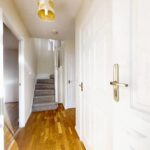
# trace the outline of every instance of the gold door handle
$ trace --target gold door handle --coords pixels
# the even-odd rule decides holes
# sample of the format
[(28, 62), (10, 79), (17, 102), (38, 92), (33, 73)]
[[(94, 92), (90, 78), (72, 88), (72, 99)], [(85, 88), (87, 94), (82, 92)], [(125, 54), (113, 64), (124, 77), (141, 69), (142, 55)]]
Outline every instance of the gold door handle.
[(82, 92), (83, 90), (83, 83), (82, 81), (80, 85), (79, 83), (79, 85), (81, 89)]
[(113, 80), (115, 81), (110, 82), (110, 86), (111, 84), (113, 86), (113, 90), (114, 100), (118, 102), (119, 100), (119, 87), (128, 87), (128, 84), (123, 83), (119, 83), (119, 65), (117, 64), (115, 64), (113, 68)]
[(122, 83), (118, 83), (117, 81), (113, 81), (109, 83), (111, 84), (109, 85), (117, 86), (128, 87), (128, 84)]

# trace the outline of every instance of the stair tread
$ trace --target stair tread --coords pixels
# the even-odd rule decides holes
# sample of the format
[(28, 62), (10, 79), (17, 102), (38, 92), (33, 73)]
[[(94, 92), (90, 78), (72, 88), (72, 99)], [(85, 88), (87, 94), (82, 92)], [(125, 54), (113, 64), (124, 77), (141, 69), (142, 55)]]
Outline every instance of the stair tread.
[(33, 103), (33, 104), (37, 104), (38, 102), (38, 104), (45, 103), (54, 103), (56, 101), (52, 100), (44, 100), (38, 101), (34, 100)]
[(56, 94), (52, 93), (54, 94), (51, 94), (47, 93), (49, 94), (45, 93), (40, 95), (36, 94), (35, 93), (34, 98), (36, 98), (40, 96), (52, 96)]
[(56, 110), (58, 108), (58, 104), (55, 104), (51, 105), (45, 105), (33, 106), (32, 109), (33, 112), (37, 112), (51, 110)]
[(54, 94), (50, 94), (52, 95), (43, 95), (39, 96), (41, 95), (38, 96), (34, 96), (34, 98), (50, 98), (56, 95)]
[(50, 78), (48, 79), (38, 79), (36, 84), (35, 86), (35, 90), (33, 102), (32, 109), (33, 112), (40, 111), (53, 110), (57, 109), (58, 105), (59, 104), (55, 102), (55, 82), (54, 75), (50, 75)]
[(55, 102), (45, 102), (41, 103), (39, 102), (37, 103), (33, 103), (33, 107), (43, 106), (47, 106), (59, 104)]
[(39, 96), (41, 97), (38, 96), (33, 98), (35, 99), (33, 100), (37, 100), (42, 99), (40, 100), (45, 99), (47, 99), (52, 100), (50, 99), (55, 98), (55, 96), (47, 97), (49, 96), (45, 97), (47, 96)]
[[(56, 95), (54, 94), (43, 94), (41, 95), (35, 95), (34, 98), (43, 98), (39, 96), (54, 96)], [(45, 97), (45, 98), (46, 98), (47, 97)]]
[(35, 90), (55, 90), (55, 88), (47, 88), (43, 87), (45, 88), (40, 87), (36, 87)]
[(54, 81), (54, 79), (52, 78), (50, 79), (38, 79), (37, 82), (40, 81)]
[(51, 80), (37, 80), (37, 83), (49, 83), (54, 82), (54, 79), (49, 79)]
[(52, 96), (40, 96), (34, 97), (34, 101), (54, 101), (55, 97), (54, 95)]
[(45, 96), (35, 97), (34, 96), (33, 103), (37, 103), (40, 102), (38, 103), (51, 102), (55, 102), (55, 96), (54, 95), (52, 96)]
[(54, 105), (56, 106), (44, 107), (38, 108), (34, 108), (33, 107), (32, 112), (39, 112), (51, 110), (56, 110), (58, 107), (58, 105)]
[(39, 78), (36, 80), (50, 80), (50, 77), (46, 78)]
[(56, 89), (35, 89), (35, 91), (54, 91)]

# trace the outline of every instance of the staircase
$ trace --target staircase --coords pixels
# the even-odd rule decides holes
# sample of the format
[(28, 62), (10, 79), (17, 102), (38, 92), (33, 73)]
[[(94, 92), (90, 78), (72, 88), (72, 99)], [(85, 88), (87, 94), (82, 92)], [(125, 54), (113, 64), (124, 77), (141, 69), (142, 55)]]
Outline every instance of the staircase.
[(57, 109), (58, 105), (55, 101), (55, 88), (54, 79), (54, 75), (50, 75), (50, 79), (38, 79), (36, 84), (35, 89), (33, 104), (32, 109), (33, 112), (40, 111), (53, 110)]

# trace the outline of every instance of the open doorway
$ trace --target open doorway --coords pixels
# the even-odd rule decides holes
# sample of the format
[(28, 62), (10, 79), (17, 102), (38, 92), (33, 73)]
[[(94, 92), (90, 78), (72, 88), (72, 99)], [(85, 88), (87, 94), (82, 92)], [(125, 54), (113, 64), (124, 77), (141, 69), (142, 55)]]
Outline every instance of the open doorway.
[(7, 149), (8, 148), (16, 133), (19, 128), (19, 65), (18, 60), (19, 48), (18, 50), (19, 45), (19, 41), (4, 23), (4, 30), (3, 39), (4, 51), (3, 55), (4, 61), (3, 60), (4, 68), (4, 104), (5, 102), (4, 111), (4, 118), (5, 126), (4, 130), (5, 138), (5, 149)]

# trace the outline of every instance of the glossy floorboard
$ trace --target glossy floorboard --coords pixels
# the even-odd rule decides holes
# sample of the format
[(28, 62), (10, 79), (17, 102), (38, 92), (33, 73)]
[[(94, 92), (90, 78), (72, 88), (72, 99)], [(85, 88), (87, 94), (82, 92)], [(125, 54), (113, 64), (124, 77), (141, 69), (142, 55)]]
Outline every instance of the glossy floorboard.
[(18, 106), (19, 108), (18, 104), (19, 106), (18, 102), (13, 102), (9, 103), (6, 103), (4, 109), (4, 113), (5, 123), (12, 132), (15, 133), (17, 130), (19, 126), (19, 121), (18, 123), (19, 115), (19, 111)]
[(12, 144), (11, 150), (18, 150), (16, 149), (23, 150), (85, 150), (85, 149), (82, 143), (81, 143), (75, 130), (75, 109), (72, 109), (64, 110), (62, 104), (61, 106), (60, 104), (58, 109), (53, 111), (39, 112), (32, 113), (32, 114), (29, 119), (25, 128), (21, 129), (15, 140), (13, 146)]
[(12, 141), (15, 134), (19, 127), (18, 120), (19, 113), (18, 110), (18, 102), (13, 102), (11, 103), (6, 103), (4, 106), (4, 121), (5, 119), (4, 132), (5, 146), (5, 150), (7, 150), (11, 142)]

